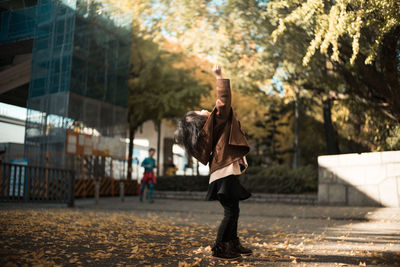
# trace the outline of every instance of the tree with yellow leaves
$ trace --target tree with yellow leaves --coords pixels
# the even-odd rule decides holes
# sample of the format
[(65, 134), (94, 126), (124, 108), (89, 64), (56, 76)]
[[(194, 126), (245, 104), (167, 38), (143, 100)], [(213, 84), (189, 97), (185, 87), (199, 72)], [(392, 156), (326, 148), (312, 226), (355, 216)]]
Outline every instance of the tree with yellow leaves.
[(399, 51), (400, 25), (400, 2), (395, 0), (380, 0), (376, 1), (356, 0), (327, 1), (323, 0), (249, 0), (201, 1), (194, 2), (182, 0), (161, 0), (165, 5), (164, 15), (166, 23), (165, 31), (172, 31), (174, 36), (193, 51), (206, 54), (223, 62), (235, 77), (231, 77), (241, 90), (258, 98), (260, 92), (265, 89), (274, 77), (280, 76), (281, 81), (297, 91), (310, 91), (313, 98), (320, 98), (320, 104), (324, 111), (326, 136), (329, 153), (338, 153), (334, 123), (331, 110), (337, 101), (356, 112), (355, 105), (360, 106), (356, 111), (363, 110), (372, 114), (378, 111), (386, 116), (390, 134), (394, 134), (394, 127), (400, 120)]
[(347, 0), (331, 1), (315, 0), (301, 1), (286, 0), (282, 1), (269, 1), (268, 8), (275, 11), (274, 16), (270, 16), (271, 22), (279, 26), (270, 34), (274, 41), (286, 34), (290, 34), (291, 28), (296, 27), (301, 29), (306, 33), (309, 40), (307, 51), (303, 57), (302, 62), (303, 66), (309, 65), (311, 59), (318, 51), (327, 57), (327, 62), (332, 66), (331, 70), (341, 77), (345, 82), (345, 86), (340, 91), (361, 102), (365, 102), (377, 108), (388, 116), (400, 122), (400, 78), (399, 74), (400, 26), (400, 2), (396, 0), (377, 0), (373, 1), (363, 0)]

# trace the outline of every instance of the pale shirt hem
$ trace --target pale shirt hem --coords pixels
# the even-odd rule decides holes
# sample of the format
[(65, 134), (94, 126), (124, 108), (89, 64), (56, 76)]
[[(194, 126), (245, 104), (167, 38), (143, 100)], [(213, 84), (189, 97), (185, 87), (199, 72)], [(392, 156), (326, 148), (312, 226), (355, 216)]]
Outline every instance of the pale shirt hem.
[(245, 168), (244, 168), (242, 172), (240, 168), (239, 160), (235, 161), (229, 165), (220, 169), (217, 170), (210, 174), (209, 184), (219, 179), (232, 175), (239, 175), (245, 172), (248, 166), (248, 164), (246, 158), (247, 157), (243, 157), (243, 160)]

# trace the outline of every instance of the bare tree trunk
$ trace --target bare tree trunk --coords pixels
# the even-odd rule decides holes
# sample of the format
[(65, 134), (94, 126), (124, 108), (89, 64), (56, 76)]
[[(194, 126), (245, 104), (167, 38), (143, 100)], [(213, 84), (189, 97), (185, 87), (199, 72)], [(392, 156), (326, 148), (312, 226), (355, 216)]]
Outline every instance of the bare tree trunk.
[(134, 142), (133, 144), (134, 138), (134, 134), (135, 130), (133, 127), (129, 126), (129, 140), (128, 157), (128, 166), (127, 175), (127, 179), (130, 180), (132, 179), (132, 162), (133, 154)]
[(159, 177), (160, 171), (160, 165), (161, 167), (160, 160), (160, 151), (161, 133), (161, 121), (158, 121), (157, 124), (157, 160), (156, 166), (157, 166), (156, 172), (156, 176)]
[(292, 168), (294, 169), (298, 168), (299, 164), (299, 148), (298, 144), (299, 136), (298, 128), (299, 118), (299, 109), (298, 105), (299, 91), (297, 87), (295, 89), (294, 114), (294, 140), (293, 149), (294, 147), (293, 161)]
[(332, 101), (331, 99), (327, 99), (323, 101), (323, 109), (324, 125), (325, 133), (327, 148), (327, 154), (338, 154), (340, 153), (338, 145), (337, 136), (334, 128), (333, 125), (331, 115), (332, 117), (331, 111)]

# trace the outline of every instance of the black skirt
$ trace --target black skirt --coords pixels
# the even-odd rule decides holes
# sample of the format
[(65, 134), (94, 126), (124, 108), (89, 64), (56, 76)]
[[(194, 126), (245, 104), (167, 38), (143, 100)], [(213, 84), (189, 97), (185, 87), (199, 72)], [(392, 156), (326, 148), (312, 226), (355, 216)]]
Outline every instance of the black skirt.
[(208, 201), (224, 199), (237, 200), (243, 200), (248, 199), (251, 195), (240, 183), (238, 175), (232, 175), (219, 179), (209, 184), (208, 188), (208, 192), (206, 198)]

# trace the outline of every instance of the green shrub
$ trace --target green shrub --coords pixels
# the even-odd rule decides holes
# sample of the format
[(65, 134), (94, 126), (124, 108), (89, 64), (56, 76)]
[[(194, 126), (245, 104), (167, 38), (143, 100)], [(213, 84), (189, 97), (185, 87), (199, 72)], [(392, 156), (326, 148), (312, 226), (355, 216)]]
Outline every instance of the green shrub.
[(265, 169), (267, 167), (259, 166), (250, 166), (252, 167), (248, 167), (245, 173), (245, 174), (250, 175), (255, 175), (259, 173)]
[[(317, 170), (314, 167), (310, 166), (301, 167), (297, 169), (292, 169), (285, 165), (275, 165), (277, 166), (261, 167), (249, 167), (245, 174), (241, 175), (240, 180), (242, 185), (251, 192), (256, 193), (276, 193), (295, 194), (317, 192), (318, 184)], [(169, 177), (159, 177), (157, 180), (156, 190), (165, 191), (207, 191), (209, 176), (171, 176)]]
[(157, 178), (157, 183), (155, 187), (156, 190), (165, 191), (207, 191), (208, 187), (209, 176), (166, 176)]
[(318, 184), (318, 177), (317, 170), (312, 166), (308, 166), (300, 167), (296, 169), (292, 169), (285, 165), (274, 165), (276, 166), (262, 167), (250, 167), (246, 173), (240, 177), (241, 183), (250, 191), (256, 193), (278, 193), (297, 194), (302, 193), (317, 192)]

